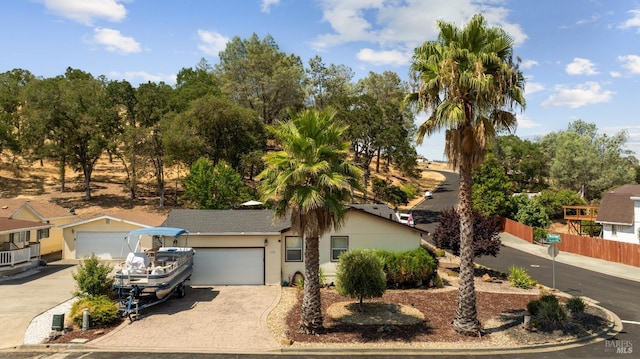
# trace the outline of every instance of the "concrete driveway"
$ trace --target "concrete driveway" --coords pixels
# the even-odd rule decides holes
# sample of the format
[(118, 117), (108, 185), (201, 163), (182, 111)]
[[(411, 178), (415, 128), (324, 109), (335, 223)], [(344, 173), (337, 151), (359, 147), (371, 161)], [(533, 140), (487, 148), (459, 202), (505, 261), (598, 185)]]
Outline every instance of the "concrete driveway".
[(38, 268), (38, 272), (28, 276), (0, 281), (0, 321), (2, 328), (0, 338), (0, 348), (13, 348), (23, 344), (25, 332), (33, 318), (46, 311), (72, 298), (75, 285), (72, 274), (76, 265), (61, 262)]
[(148, 350), (182, 350), (186, 351), (197, 350), (235, 352), (262, 352), (279, 349), (279, 344), (268, 332), (266, 319), (269, 312), (276, 306), (280, 299), (280, 286), (195, 286), (187, 288), (186, 296), (182, 299), (175, 296), (164, 302), (148, 308), (142, 312), (142, 317), (134, 322), (127, 321), (118, 328), (102, 337), (88, 343), (88, 347)]

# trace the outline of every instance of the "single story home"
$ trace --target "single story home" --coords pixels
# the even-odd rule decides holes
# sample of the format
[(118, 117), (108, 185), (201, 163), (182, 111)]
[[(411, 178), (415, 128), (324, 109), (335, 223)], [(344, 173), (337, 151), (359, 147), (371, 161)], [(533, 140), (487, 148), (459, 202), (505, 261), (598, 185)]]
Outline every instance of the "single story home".
[(51, 224), (48, 236), (40, 239), (40, 254), (43, 255), (54, 253), (61, 253), (63, 246), (62, 230), (57, 227), (66, 224), (76, 220), (76, 216), (73, 211), (50, 202), (44, 202), (26, 199), (0, 199), (0, 217), (4, 217), (29, 221)]
[(596, 221), (603, 226), (603, 230), (602, 235), (603, 239), (612, 240), (630, 243), (640, 243), (640, 184), (627, 184), (609, 191), (603, 194)]
[(121, 210), (116, 214), (89, 215), (84, 218), (80, 215), (78, 220), (58, 227), (62, 231), (63, 243), (62, 259), (82, 259), (94, 255), (101, 259), (107, 260), (124, 259), (130, 251), (125, 242), (125, 238), (129, 232), (138, 229), (159, 226), (166, 217), (147, 213)]
[[(304, 275), (304, 240), (292, 231), (289, 218), (275, 221), (273, 211), (260, 209), (226, 210), (199, 210), (173, 209), (162, 226), (183, 228), (189, 231), (188, 246), (195, 248), (194, 271), (191, 280), (191, 285), (279, 285), (285, 282), (290, 282), (297, 271)], [(348, 208), (343, 226), (338, 230), (327, 233), (320, 238), (319, 248), (320, 254), (320, 264), (327, 280), (331, 282), (335, 280), (337, 260), (340, 253), (355, 248), (381, 249), (398, 252), (420, 248), (422, 237), (426, 232), (399, 222), (393, 210), (385, 205), (353, 205)]]

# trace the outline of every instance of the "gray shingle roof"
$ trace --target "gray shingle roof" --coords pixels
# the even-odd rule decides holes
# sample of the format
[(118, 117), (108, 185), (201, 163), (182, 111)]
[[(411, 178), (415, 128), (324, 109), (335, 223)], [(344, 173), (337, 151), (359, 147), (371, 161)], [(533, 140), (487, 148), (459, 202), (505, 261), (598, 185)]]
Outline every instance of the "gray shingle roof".
[(395, 216), (395, 212), (391, 208), (384, 204), (351, 204), (350, 207), (361, 210), (368, 213), (388, 219), (395, 221), (397, 221), (397, 217)]
[(274, 217), (273, 210), (262, 209), (232, 210), (204, 210), (182, 209), (174, 209), (169, 214), (163, 225), (169, 227), (177, 227), (186, 229), (192, 234), (202, 233), (211, 234), (234, 233), (232, 234), (248, 233), (278, 233), (290, 227), (290, 223), (289, 218), (282, 221), (274, 221)]
[(634, 204), (630, 197), (640, 197), (640, 185), (632, 184), (628, 184), (609, 191), (603, 194), (596, 221), (600, 223), (606, 223), (632, 225), (634, 221)]

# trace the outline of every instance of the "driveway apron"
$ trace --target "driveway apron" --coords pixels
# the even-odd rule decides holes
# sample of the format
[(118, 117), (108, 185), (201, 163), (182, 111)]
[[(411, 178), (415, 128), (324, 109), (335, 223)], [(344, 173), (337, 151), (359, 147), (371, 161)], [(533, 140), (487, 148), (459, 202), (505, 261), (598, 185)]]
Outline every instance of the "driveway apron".
[(195, 286), (188, 288), (184, 298), (173, 297), (164, 302), (141, 311), (142, 317), (132, 322), (127, 321), (118, 328), (103, 337), (92, 341), (88, 345), (99, 348), (107, 348), (157, 350), (214, 350), (248, 352), (271, 350), (279, 348), (278, 342), (268, 333), (266, 322), (267, 315), (277, 304), (280, 298), (280, 288), (276, 286)]
[(37, 273), (21, 278), (17, 278), (0, 281), (0, 322), (2, 326), (0, 338), (0, 348), (9, 348), (19, 346), (23, 344), (25, 333), (32, 319), (42, 313), (72, 298), (75, 287), (75, 282), (72, 277), (75, 265), (67, 264), (51, 264), (45, 267), (39, 267)]

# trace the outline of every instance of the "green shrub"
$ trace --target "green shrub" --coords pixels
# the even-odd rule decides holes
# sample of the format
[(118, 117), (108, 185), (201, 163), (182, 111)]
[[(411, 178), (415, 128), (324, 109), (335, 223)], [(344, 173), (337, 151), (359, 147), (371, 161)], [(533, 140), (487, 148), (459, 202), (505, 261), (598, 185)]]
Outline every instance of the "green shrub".
[(82, 326), (83, 320), (83, 310), (88, 308), (89, 320), (89, 326), (92, 328), (107, 326), (121, 319), (116, 302), (103, 295), (98, 296), (89, 296), (81, 298), (73, 304), (70, 313), (70, 317), (73, 323), (79, 326)]
[(410, 183), (404, 184), (406, 185), (401, 186), (401, 190), (406, 193), (408, 199), (409, 198), (413, 198), (420, 193), (419, 189), (414, 185)]
[(113, 268), (109, 265), (101, 262), (93, 253), (90, 257), (84, 259), (78, 266), (76, 272), (71, 275), (76, 282), (76, 290), (73, 295), (82, 296), (93, 296), (108, 295), (112, 290), (113, 278), (109, 276)]
[(381, 259), (371, 250), (356, 249), (340, 254), (337, 267), (336, 288), (339, 294), (353, 298), (358, 298), (361, 307), (364, 298), (377, 298), (382, 296), (386, 289), (386, 279)]
[(433, 280), (432, 284), (434, 288), (443, 288), (444, 286), (444, 282), (440, 276), (436, 275), (433, 279)]
[(568, 300), (566, 304), (566, 308), (572, 313), (576, 314), (581, 313), (583, 313), (586, 307), (586, 304), (582, 298), (574, 296)]
[(401, 287), (426, 285), (436, 273), (437, 264), (433, 257), (423, 248), (416, 249), (399, 253), (379, 250), (375, 253), (381, 258), (388, 285), (397, 287)]
[(557, 298), (552, 294), (547, 294), (542, 296), (538, 299), (530, 302), (527, 305), (527, 309), (531, 317), (532, 324), (540, 330), (550, 332), (564, 327), (567, 314), (564, 308), (560, 304)]
[(533, 232), (534, 242), (537, 243), (541, 244), (545, 242), (547, 235), (547, 230), (543, 229), (545, 228), (539, 228), (537, 227), (533, 229)]
[(510, 266), (510, 273), (508, 278), (512, 286), (518, 288), (527, 289), (531, 289), (538, 283), (530, 277), (524, 268), (515, 266)]

